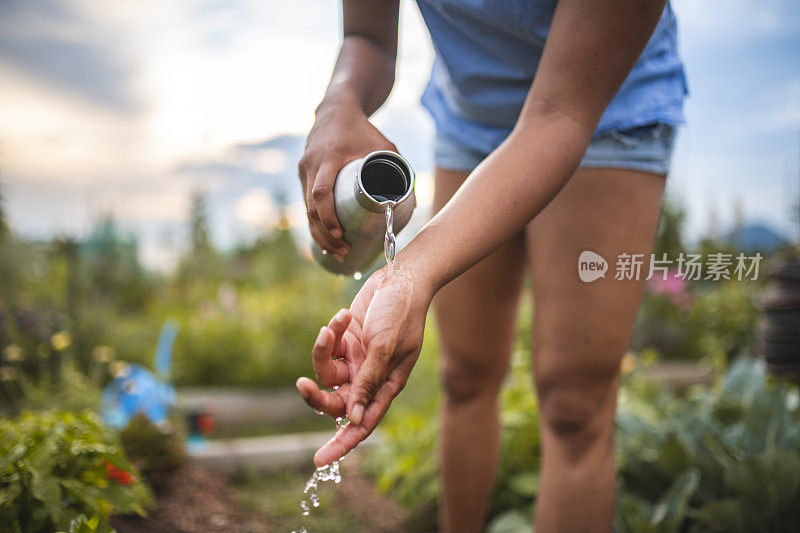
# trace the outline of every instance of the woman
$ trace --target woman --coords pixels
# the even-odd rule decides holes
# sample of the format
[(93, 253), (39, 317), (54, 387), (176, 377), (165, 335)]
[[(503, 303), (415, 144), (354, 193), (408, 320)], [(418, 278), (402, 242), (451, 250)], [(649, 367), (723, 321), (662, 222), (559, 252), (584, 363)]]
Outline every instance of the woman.
[[(533, 338), (534, 377), (540, 408), (543, 467), (535, 520), (536, 532), (611, 530), (614, 504), (613, 428), (620, 360), (628, 344), (645, 279), (613, 279), (618, 254), (648, 254), (653, 244), (676, 125), (681, 122), (685, 83), (677, 51), (675, 18), (665, 0), (418, 0), (438, 55), (422, 101), (437, 123), (434, 217), (398, 256), (393, 269), (382, 269), (369, 278), (348, 310), (341, 310), (320, 332), (314, 347), (315, 372), (323, 387), (342, 386), (330, 393), (304, 377), (296, 385), (308, 404), (336, 416), (347, 414), (352, 423), (314, 456), (320, 466), (345, 454), (373, 430), (404, 385), (420, 352), (426, 314), (432, 300), (441, 337), (443, 401), (441, 416), (440, 459), (443, 490), (440, 525), (445, 532), (480, 531), (496, 471), (498, 451), (498, 391), (508, 368), (518, 302), (526, 267), (531, 272), (535, 318)], [(398, 1), (343, 0), (344, 39), (332, 79), (317, 113), (299, 168), (313, 237), (323, 248), (340, 257), (348, 252), (333, 208), (332, 187), (336, 172), (347, 162), (374, 150), (395, 148), (367, 120), (388, 96), (393, 83), (397, 43)], [(589, 249), (610, 261), (610, 274), (589, 284), (582, 282), (575, 271), (580, 253)]]

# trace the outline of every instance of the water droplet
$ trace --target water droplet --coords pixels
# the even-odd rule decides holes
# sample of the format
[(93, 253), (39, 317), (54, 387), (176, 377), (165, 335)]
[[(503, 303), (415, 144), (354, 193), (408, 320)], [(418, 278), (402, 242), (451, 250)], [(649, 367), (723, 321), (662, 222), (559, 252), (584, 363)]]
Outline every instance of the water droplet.
[(323, 256), (324, 255), (327, 255), (328, 253), (328, 251), (324, 249), (323, 248), (321, 252)]
[(317, 415), (322, 415), (326, 414), (324, 412), (320, 410), (317, 410), (315, 411)]
[[(339, 462), (345, 458), (343, 457), (338, 461), (333, 461), (329, 464), (317, 468), (308, 479), (302, 493), (308, 495), (308, 499), (303, 499), (300, 504), (302, 516), (308, 516), (312, 508), (316, 508), (320, 506), (320, 502), (317, 490), (320, 482), (332, 481), (336, 484), (341, 483), (342, 479)], [(349, 424), (349, 421), (346, 416), (335, 418), (337, 431)], [(298, 533), (307, 533), (306, 529), (302, 527), (295, 532)]]
[(354, 277), (355, 281), (356, 279), (357, 281), (362, 279), (362, 273), (360, 272), (356, 272), (353, 277)]

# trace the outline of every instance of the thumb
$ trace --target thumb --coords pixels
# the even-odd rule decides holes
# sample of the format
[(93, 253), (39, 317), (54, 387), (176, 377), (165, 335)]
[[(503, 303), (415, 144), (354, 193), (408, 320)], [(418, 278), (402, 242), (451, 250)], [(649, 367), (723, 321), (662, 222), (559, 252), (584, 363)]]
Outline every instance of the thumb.
[(348, 401), (348, 417), (351, 423), (358, 425), (361, 423), (365, 409), (373, 399), (388, 375), (387, 358), (375, 356), (365, 358), (365, 362), (352, 381)]

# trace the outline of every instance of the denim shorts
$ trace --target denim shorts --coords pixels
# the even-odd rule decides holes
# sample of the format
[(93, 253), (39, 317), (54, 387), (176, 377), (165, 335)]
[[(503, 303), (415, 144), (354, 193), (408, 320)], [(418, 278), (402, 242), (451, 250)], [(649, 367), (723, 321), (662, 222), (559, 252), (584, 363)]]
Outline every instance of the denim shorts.
[[(607, 168), (624, 169), (666, 175), (669, 171), (676, 133), (676, 127), (665, 123), (658, 123), (619, 131), (613, 131), (596, 136), (591, 141), (578, 168)], [(437, 167), (452, 170), (472, 171), (488, 155), (462, 146), (452, 139), (437, 133), (435, 141), (435, 162)]]

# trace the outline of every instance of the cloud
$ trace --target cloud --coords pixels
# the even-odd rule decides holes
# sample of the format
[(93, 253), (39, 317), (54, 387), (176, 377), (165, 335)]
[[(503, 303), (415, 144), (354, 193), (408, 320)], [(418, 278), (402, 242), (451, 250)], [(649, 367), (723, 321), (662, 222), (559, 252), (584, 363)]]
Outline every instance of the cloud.
[(263, 188), (257, 187), (248, 190), (245, 194), (240, 197), (235, 206), (235, 214), (237, 219), (243, 223), (261, 229), (268, 229), (272, 227), (278, 222), (280, 214), (273, 198), (269, 191)]
[(26, 0), (0, 2), (0, 60), (52, 87), (56, 87), (90, 101), (121, 111), (137, 111), (142, 105), (132, 90), (133, 65), (120, 54), (115, 53), (119, 47), (110, 42), (97, 30), (99, 21), (89, 19), (72, 7), (71, 3), (52, 0)]
[[(296, 168), (317, 102), (324, 92), (341, 37), (339, 6), (328, 0), (265, 1), (261, 0), (176, 0), (148, 10), (139, 3), (98, 0), (0, 0), (0, 152), (7, 209), (14, 228), (43, 237), (62, 232), (83, 233), (99, 211), (113, 211), (143, 238), (144, 249), (156, 250), (164, 226), (180, 235), (190, 191), (197, 189), (207, 192), (213, 236), (224, 247), (240, 240), (237, 204), (254, 190), (266, 191), (275, 203), (291, 203), (290, 217), (299, 234), (306, 230)], [(691, 93), (687, 106), (688, 124), (680, 133), (672, 182), (681, 187), (693, 221), (704, 223), (709, 196), (743, 197), (748, 216), (785, 220), (782, 210), (773, 207), (794, 194), (781, 185), (789, 172), (796, 173), (796, 130), (800, 122), (800, 82), (795, 65), (800, 64), (800, 3), (780, 0), (674, 0)], [(417, 102), (428, 77), (433, 50), (414, 3), (402, 1), (399, 59), (396, 85), (386, 105), (373, 118), (374, 123), (408, 157), (419, 176), (419, 198), (428, 200), (431, 190), (433, 124)], [(720, 199), (722, 211), (731, 202)]]
[(262, 141), (239, 143), (221, 151), (216, 157), (184, 161), (174, 168), (174, 173), (192, 179), (197, 186), (226, 196), (240, 196), (242, 191), (257, 187), (265, 188), (283, 203), (301, 198), (299, 181), (297, 175), (297, 166), (305, 140), (302, 136), (282, 134)]

